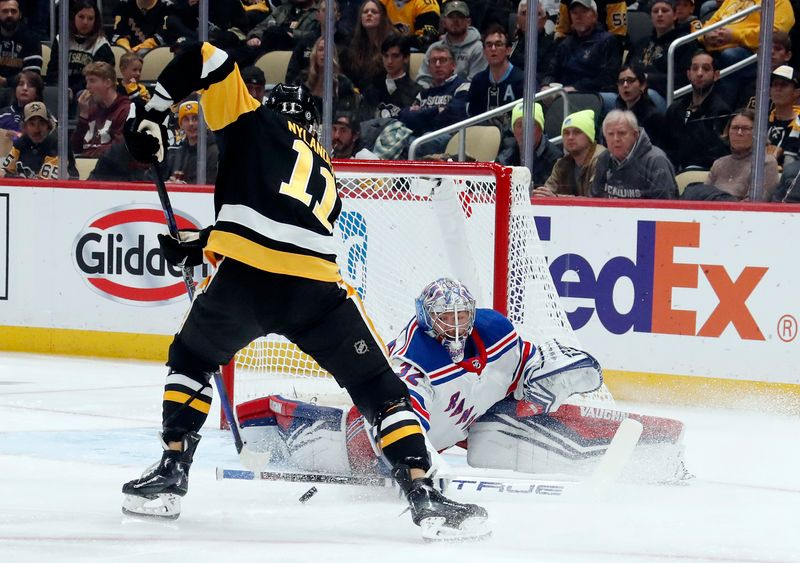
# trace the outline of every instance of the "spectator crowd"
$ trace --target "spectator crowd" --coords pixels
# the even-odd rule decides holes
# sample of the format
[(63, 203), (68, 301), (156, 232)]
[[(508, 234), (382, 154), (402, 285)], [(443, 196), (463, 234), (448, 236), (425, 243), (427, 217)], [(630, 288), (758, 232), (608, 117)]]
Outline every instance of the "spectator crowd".
[[(754, 4), (749, 0), (642, 0), (635, 3), (611, 0), (540, 0), (534, 30), (528, 29), (526, 0), (210, 0), (208, 39), (236, 61), (249, 92), (262, 103), (272, 86), (262, 70), (265, 54), (286, 52), (285, 82), (306, 85), (322, 111), (324, 59), (329, 52), (333, 60), (333, 154), (335, 158), (406, 159), (412, 142), (422, 136), (508, 104), (514, 109), (487, 120), (501, 132), (496, 161), (505, 165), (521, 165), (526, 35), (537, 34), (536, 91), (561, 88), (570, 98), (573, 111), (559, 115), (552, 107), (561, 103), (559, 96), (544, 96), (533, 108), (534, 151), (531, 196), (612, 198), (748, 200), (755, 122), (756, 64), (722, 76), (721, 71), (756, 54), (768, 57), (771, 69), (768, 116), (763, 186), (758, 187), (766, 200), (800, 202), (800, 188), (795, 189), (800, 171), (800, 83), (791, 46), (799, 39), (796, 18), (800, 2), (775, 0), (772, 46), (758, 46), (761, 12), (755, 12), (690, 40), (682, 39)], [(95, 159), (89, 179), (146, 181), (152, 171), (127, 157), (121, 131), (131, 104), (149, 100), (154, 84), (142, 78), (152, 52), (173, 53), (198, 38), (199, 0), (69, 0), (69, 37), (50, 36), (49, 23), (38, 1), (0, 0), (0, 174), (33, 178), (58, 178), (57, 128), (69, 128), (69, 176), (76, 177), (75, 157)], [(194, 182), (201, 125), (196, 96), (175, 104), (168, 154), (161, 173), (172, 182)], [(447, 159), (448, 134), (419, 143), (414, 158)], [(215, 181), (217, 148), (209, 131), (207, 143), (207, 182)], [(692, 170), (707, 171), (706, 180), (680, 188), (676, 176)], [(327, 46), (323, 34), (328, 8), (334, 11), (333, 43)], [(66, 89), (68, 115), (54, 115), (59, 88)], [(646, 32), (633, 28), (633, 10), (650, 16)], [(59, 81), (59, 50), (67, 49), (66, 84)], [(673, 84), (668, 79), (668, 51), (675, 41)]]

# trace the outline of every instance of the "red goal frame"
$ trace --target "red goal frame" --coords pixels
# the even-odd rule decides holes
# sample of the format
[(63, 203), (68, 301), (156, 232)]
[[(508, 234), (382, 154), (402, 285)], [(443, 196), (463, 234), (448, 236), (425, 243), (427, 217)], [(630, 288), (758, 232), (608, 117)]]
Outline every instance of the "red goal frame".
[[(455, 162), (358, 160), (333, 160), (335, 174), (357, 174), (366, 177), (387, 175), (400, 176), (404, 174), (416, 176), (456, 176), (466, 179), (477, 177), (494, 179), (495, 186), (495, 224), (493, 290), (493, 309), (507, 315), (509, 262), (508, 257), (509, 250), (512, 197), (512, 172), (510, 168), (491, 162)], [(223, 381), (233, 410), (236, 403), (234, 393), (235, 359), (222, 368)], [(365, 192), (351, 197), (380, 197), (380, 193), (369, 193)], [(227, 422), (220, 408), (220, 428), (227, 428)]]

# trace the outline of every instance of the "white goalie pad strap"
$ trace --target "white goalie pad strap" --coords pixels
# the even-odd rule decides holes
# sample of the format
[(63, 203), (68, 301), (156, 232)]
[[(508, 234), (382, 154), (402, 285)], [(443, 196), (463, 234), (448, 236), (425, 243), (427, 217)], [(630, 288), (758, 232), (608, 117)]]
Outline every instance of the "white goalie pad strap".
[(529, 401), (538, 405), (543, 413), (553, 412), (573, 394), (590, 392), (599, 388), (602, 383), (602, 369), (594, 357), (578, 349), (563, 345), (554, 339), (546, 341), (538, 348), (529, 368), (523, 376), (522, 384), (515, 390), (515, 398)]

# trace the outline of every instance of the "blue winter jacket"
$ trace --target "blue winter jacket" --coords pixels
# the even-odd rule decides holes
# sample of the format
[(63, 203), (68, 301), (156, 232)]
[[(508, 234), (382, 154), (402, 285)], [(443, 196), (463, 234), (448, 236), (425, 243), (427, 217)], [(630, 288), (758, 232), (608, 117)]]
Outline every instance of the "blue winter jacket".
[(397, 118), (416, 135), (437, 130), (467, 118), (466, 108), (469, 85), (466, 81), (455, 73), (448, 79), (441, 86), (433, 86), (419, 93), (411, 107), (419, 106), (418, 111), (407, 108), (402, 109)]

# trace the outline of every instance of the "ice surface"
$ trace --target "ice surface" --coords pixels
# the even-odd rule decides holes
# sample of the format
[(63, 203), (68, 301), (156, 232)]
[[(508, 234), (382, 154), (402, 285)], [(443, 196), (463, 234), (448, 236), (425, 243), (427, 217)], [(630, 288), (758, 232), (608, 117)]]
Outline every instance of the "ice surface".
[(215, 429), (218, 409), (214, 406), (191, 472), (190, 493), (184, 498), (181, 518), (169, 523), (136, 520), (121, 515), (121, 486), (161, 456), (155, 434), (160, 423), (161, 396), (165, 367), (149, 363), (94, 360), (4, 353), (0, 357), (0, 562), (80, 562), (95, 561), (166, 562), (181, 561), (380, 562), (590, 562), (687, 561), (781, 562), (800, 561), (800, 419), (751, 413), (643, 405), (622, 405), (632, 410), (682, 419), (686, 424), (687, 466), (698, 478), (686, 486), (616, 485), (604, 500), (530, 497), (485, 493), (478, 497), (489, 511), (494, 533), (492, 538), (477, 544), (424, 544), (395, 492), (334, 485), (316, 485), (320, 492), (303, 505), (297, 501), (309, 484), (215, 480), (215, 467), (240, 468), (230, 435)]

